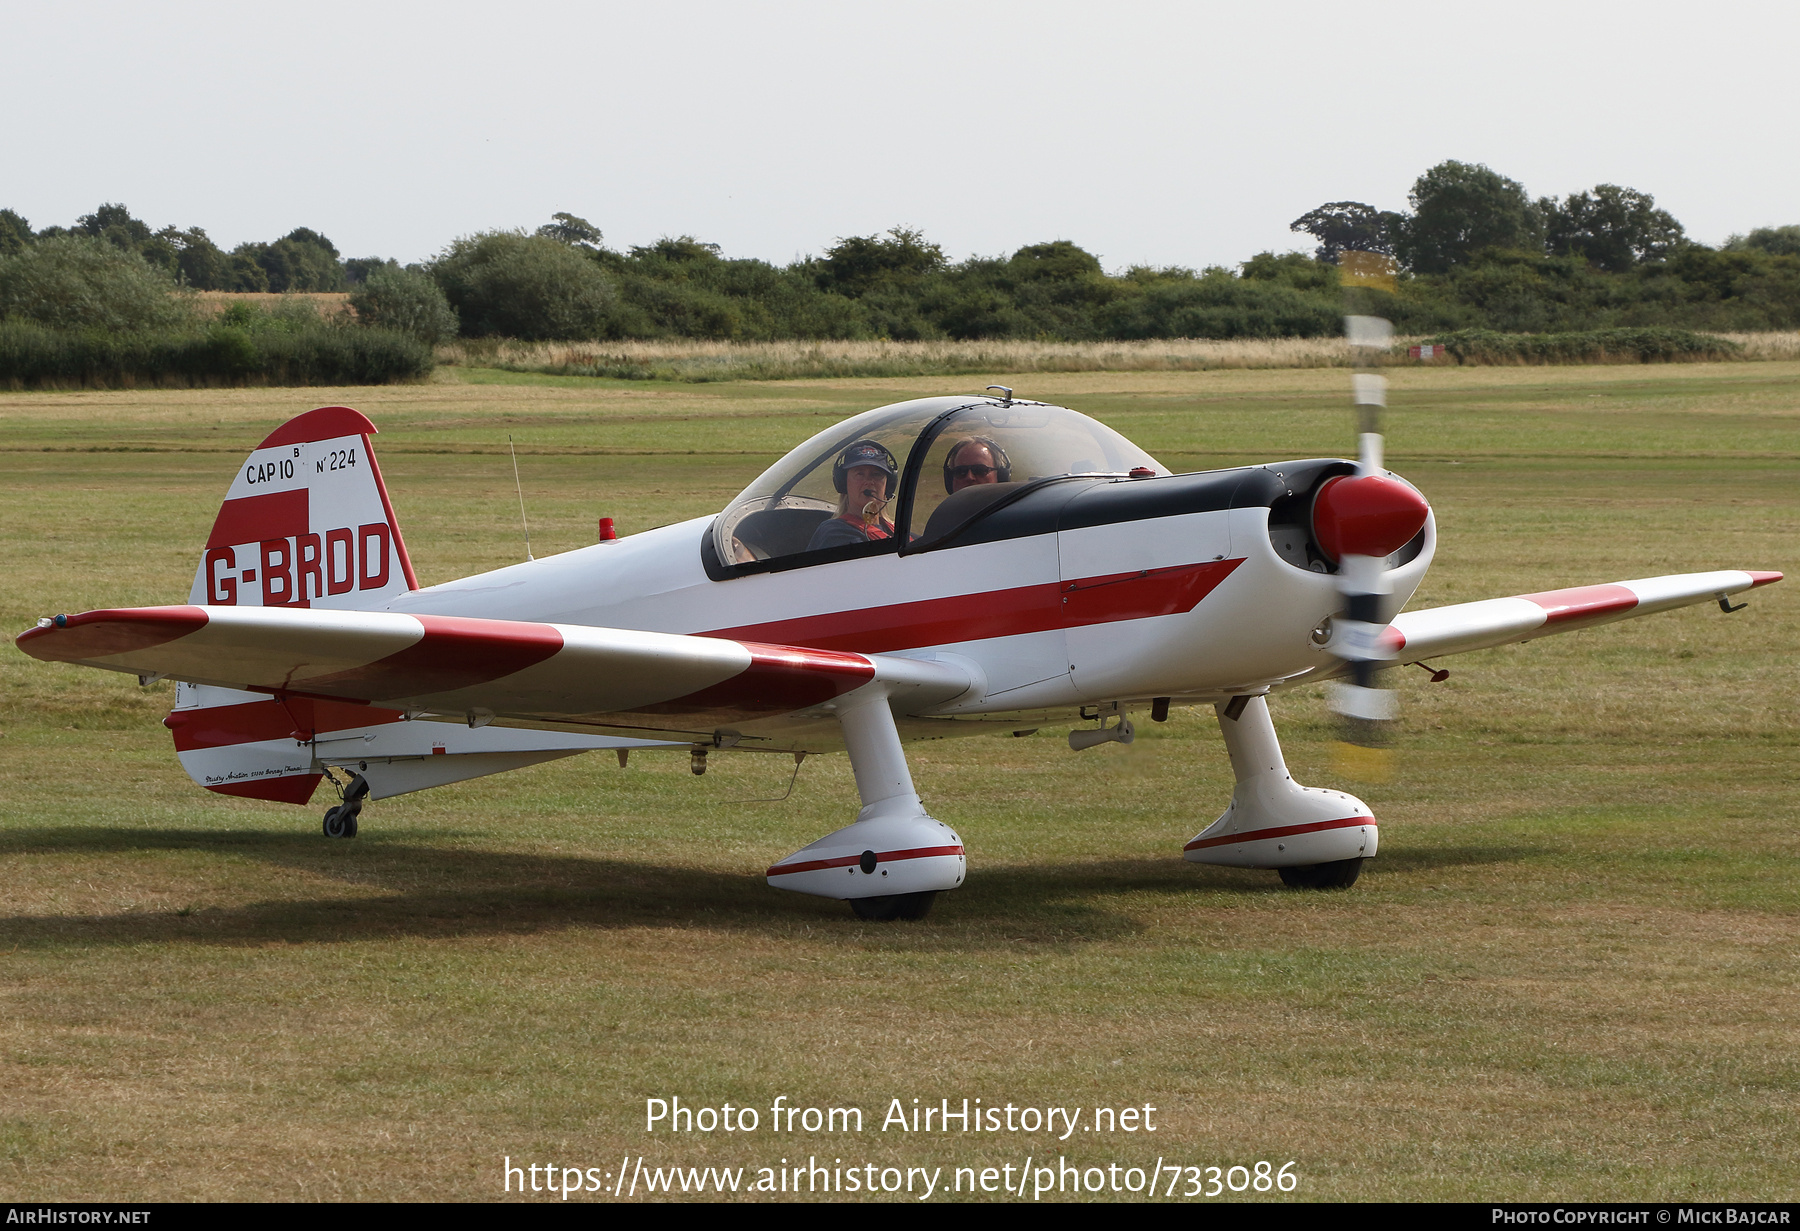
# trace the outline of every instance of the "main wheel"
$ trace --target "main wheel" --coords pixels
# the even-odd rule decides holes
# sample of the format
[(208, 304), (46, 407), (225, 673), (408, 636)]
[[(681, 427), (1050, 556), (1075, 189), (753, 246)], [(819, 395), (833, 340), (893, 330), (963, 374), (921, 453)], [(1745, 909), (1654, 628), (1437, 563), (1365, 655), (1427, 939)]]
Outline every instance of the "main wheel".
[(1283, 867), (1278, 870), (1282, 883), (1293, 888), (1330, 889), (1345, 889), (1351, 887), (1358, 879), (1364, 858), (1359, 857), (1313, 865)]
[(852, 909), (858, 918), (869, 921), (921, 920), (927, 916), (937, 895), (937, 891), (849, 899)]
[(341, 805), (330, 808), (325, 814), (323, 821), (323, 834), (331, 838), (355, 838), (357, 831), (357, 812), (361, 810), (349, 805)]

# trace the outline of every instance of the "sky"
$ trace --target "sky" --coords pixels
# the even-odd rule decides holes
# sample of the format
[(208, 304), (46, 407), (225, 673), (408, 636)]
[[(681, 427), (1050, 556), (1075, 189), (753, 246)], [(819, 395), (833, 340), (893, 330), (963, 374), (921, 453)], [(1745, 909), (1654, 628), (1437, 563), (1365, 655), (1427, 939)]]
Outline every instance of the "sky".
[(1794, 157), (1800, 5), (1759, 1), (1460, 4), (1171, 2), (744, 3), (515, 0), (510, 3), (56, 4), (0, 0), (7, 67), (0, 77), (0, 201), (42, 229), (118, 201), (152, 225), (202, 226), (224, 248), (311, 226), (346, 255), (426, 260), (461, 234), (542, 224), (557, 210), (589, 218), (617, 249), (685, 233), (776, 264), (824, 251), (836, 238), (913, 226), (957, 259), (1054, 239), (1075, 240), (1115, 272), (1134, 264), (1232, 267), (1257, 252), (1311, 248), (1287, 223), (1321, 203), (1346, 199), (1402, 210), (1416, 176), (1445, 158), (1487, 165), (1545, 197), (1614, 182), (1650, 193), (1703, 243), (1760, 226), (1800, 223), (1800, 158)]

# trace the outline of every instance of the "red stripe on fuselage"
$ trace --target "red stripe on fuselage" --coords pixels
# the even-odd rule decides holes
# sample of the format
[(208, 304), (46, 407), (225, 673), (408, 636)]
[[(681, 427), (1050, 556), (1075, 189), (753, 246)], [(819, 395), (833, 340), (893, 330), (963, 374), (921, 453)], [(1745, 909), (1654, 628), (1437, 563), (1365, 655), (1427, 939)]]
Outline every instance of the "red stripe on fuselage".
[(64, 617), (65, 625), (34, 628), (20, 634), (15, 643), (25, 652), (44, 661), (78, 662), (139, 651), (171, 642), (207, 626), (208, 614), (198, 606), (182, 605), (133, 609), (106, 609)]
[(710, 631), (702, 635), (870, 653), (997, 638), (1057, 629), (1168, 615), (1191, 610), (1242, 563), (1241, 558), (910, 602)]
[(363, 666), (303, 681), (307, 693), (345, 693), (363, 699), (399, 698), (448, 692), (497, 680), (547, 660), (563, 648), (562, 634), (549, 625), (448, 616), (413, 615), (424, 627), (424, 636), (411, 646)]
[(400, 711), (370, 707), (351, 702), (293, 696), (285, 698), (175, 710), (163, 722), (172, 732), (177, 752), (182, 752), (295, 737), (296, 733), (308, 736), (388, 724), (402, 720)]
[(1543, 608), (1546, 613), (1546, 624), (1557, 624), (1575, 620), (1593, 619), (1626, 613), (1635, 608), (1640, 600), (1628, 587), (1611, 583), (1570, 588), (1518, 596)]

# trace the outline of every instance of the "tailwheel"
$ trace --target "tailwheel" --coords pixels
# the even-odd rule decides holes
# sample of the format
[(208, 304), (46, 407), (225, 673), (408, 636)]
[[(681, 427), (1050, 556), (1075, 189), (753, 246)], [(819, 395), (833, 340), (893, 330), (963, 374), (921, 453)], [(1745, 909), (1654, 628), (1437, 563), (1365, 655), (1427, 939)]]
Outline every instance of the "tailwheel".
[(358, 816), (369, 791), (368, 782), (359, 774), (353, 776), (348, 787), (344, 790), (342, 803), (329, 809), (323, 817), (323, 834), (330, 838), (354, 838), (358, 830)]
[(849, 899), (852, 909), (858, 918), (868, 921), (922, 920), (927, 916), (937, 895), (937, 890), (914, 893)]
[(1365, 860), (1361, 858), (1352, 858), (1313, 865), (1283, 867), (1277, 870), (1283, 883), (1292, 888), (1330, 889), (1347, 889), (1355, 883)]

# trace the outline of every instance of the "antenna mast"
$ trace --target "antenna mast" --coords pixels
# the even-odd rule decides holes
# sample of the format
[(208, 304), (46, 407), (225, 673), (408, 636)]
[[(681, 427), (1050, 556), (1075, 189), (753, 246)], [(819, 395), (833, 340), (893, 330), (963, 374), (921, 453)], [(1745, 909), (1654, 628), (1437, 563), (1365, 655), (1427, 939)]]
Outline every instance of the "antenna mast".
[(509, 432), (508, 437), (509, 450), (515, 475), (515, 485), (518, 495), (522, 526), (527, 550), (527, 560), (532, 562), (535, 558), (532, 553), (529, 535), (529, 531), (516, 457), (512, 436)]

